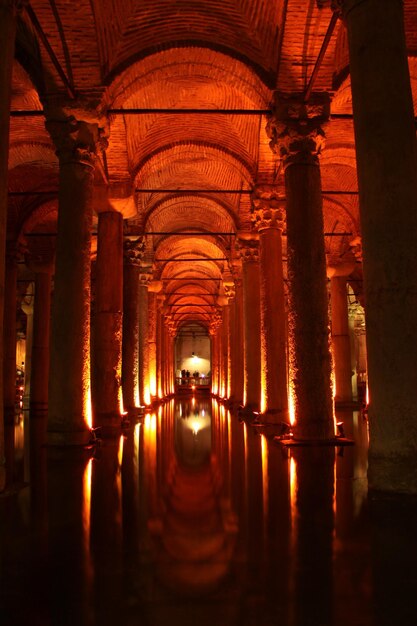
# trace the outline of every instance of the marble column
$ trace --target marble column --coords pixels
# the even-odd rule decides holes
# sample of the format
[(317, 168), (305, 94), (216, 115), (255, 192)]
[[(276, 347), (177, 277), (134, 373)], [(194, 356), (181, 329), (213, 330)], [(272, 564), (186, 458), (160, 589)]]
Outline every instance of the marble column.
[(14, 245), (7, 246), (6, 255), (5, 290), (4, 299), (4, 314), (3, 335), (4, 349), (3, 374), (4, 396), (4, 414), (6, 424), (14, 424), (16, 393), (16, 329), (17, 295), (17, 251)]
[[(268, 131), (271, 137), (271, 147), (281, 157), (285, 172), (289, 298), (289, 333), (290, 345), (289, 364), (295, 414), (293, 429), (296, 438), (303, 439), (325, 440), (334, 437), (334, 427), (331, 380), (331, 359), (329, 347), (329, 329), (327, 285), (319, 157), (325, 136), (319, 123), (328, 116), (328, 103), (316, 103), (310, 107), (289, 102), (284, 103), (278, 99), (276, 114), (269, 123)], [(298, 109), (298, 120), (289, 117)]]
[(6, 261), (4, 307), (3, 343), (4, 347), (3, 377), (4, 397), (4, 436), (6, 467), (6, 483), (10, 485), (14, 479), (15, 445), (15, 413), (16, 391), (16, 326), (17, 292), (17, 251), (15, 245), (11, 244), (6, 247)]
[(288, 421), (287, 371), (286, 362), (286, 320), (282, 255), (282, 232), (284, 224), (285, 214), (284, 202), (277, 189), (272, 186), (256, 186), (253, 196), (253, 204), (252, 221), (259, 234), (260, 262), (261, 335), (262, 390), (263, 394), (262, 411), (268, 414), (267, 418), (268, 422)]
[(152, 276), (147, 270), (147, 268), (141, 267), (139, 275), (138, 296), (138, 309), (139, 331), (139, 392), (141, 405), (145, 406), (150, 405), (151, 401), (149, 382), (149, 367), (148, 316), (149, 305), (148, 300), (148, 286)]
[[(6, 224), (8, 201), (8, 165), (9, 143), (9, 116), (11, 96), (12, 70), (14, 56), (16, 25), (17, 12), (20, 5), (19, 1), (0, 0), (0, 40), (2, 44), (2, 53), (0, 57), (0, 328), (3, 328), (3, 311), (4, 305)], [(0, 332), (0, 472), (0, 492), (4, 490), (6, 478), (4, 440), (3, 387), (3, 360), (4, 354), (3, 337)]]
[(405, 37), (403, 3), (398, 0), (343, 0), (333, 3), (340, 8), (347, 27), (359, 190), (367, 335), (370, 439), (369, 484), (371, 489), (391, 492), (417, 493), (417, 466), (415, 459), (417, 444), (417, 427), (415, 397), (417, 386), (417, 246), (417, 150), (414, 115)]
[(157, 396), (157, 315), (158, 311), (157, 306), (157, 287), (155, 284), (156, 281), (151, 281), (148, 286), (148, 341), (149, 375), (149, 388), (151, 401), (155, 400)]
[(139, 382), (139, 307), (138, 298), (140, 263), (143, 252), (143, 238), (136, 240), (124, 240), (123, 288), (123, 327), (122, 350), (122, 384), (124, 409), (129, 412), (135, 412), (140, 405)]
[(334, 367), (335, 387), (335, 401), (336, 405), (340, 405), (352, 402), (352, 373), (351, 352), (349, 328), (349, 319), (347, 297), (347, 276), (339, 275), (337, 266), (328, 268), (328, 274), (330, 278), (331, 322), (331, 330), (332, 350)]
[[(22, 298), (21, 307), (26, 316), (26, 321), (25, 364), (24, 389), (23, 404), (24, 410), (28, 410), (30, 405), (31, 382), (32, 366), (33, 333), (34, 319), (34, 296), (35, 284), (34, 281), (29, 283), (26, 293)], [(49, 361), (48, 363), (48, 373), (49, 371)]]
[(234, 334), (236, 322), (235, 315), (235, 297), (236, 295), (234, 281), (230, 281), (224, 284), (224, 290), (228, 303), (228, 315), (227, 338), (226, 337), (227, 345), (227, 381), (226, 394), (225, 394), (229, 401), (232, 399), (232, 395), (233, 375), (232, 371), (235, 364), (235, 339)]
[(35, 293), (33, 315), (33, 333), (31, 355), (31, 378), (30, 401), (30, 418), (47, 418), (50, 348), (51, 291), (52, 285), (53, 262), (51, 258), (48, 262), (41, 263), (30, 261), (29, 266), (35, 273)]
[(45, 122), (57, 148), (60, 168), (58, 226), (51, 335), (50, 360), (50, 371), (48, 417), (48, 442), (52, 445), (83, 445), (89, 442), (91, 425), (90, 404), (90, 292), (92, 201), (96, 148), (100, 138), (99, 124), (70, 118)]
[(98, 214), (97, 250), (96, 271), (95, 304), (92, 363), (92, 393), (94, 425), (103, 427), (103, 433), (119, 429), (121, 422), (121, 377), (122, 355), (123, 285), (123, 218), (120, 212), (112, 211), (105, 211)]
[(258, 241), (254, 239), (239, 239), (242, 262), (243, 306), (244, 341), (244, 403), (248, 410), (259, 411), (261, 403), (261, 346), (260, 331), (261, 327), (260, 310), (260, 286), (259, 263), (259, 250)]
[(220, 296), (222, 302), (218, 301), (221, 306), (222, 314), (222, 323), (220, 331), (220, 357), (221, 361), (220, 366), (220, 387), (219, 394), (222, 398), (226, 398), (228, 395), (229, 367), (229, 361), (230, 349), (229, 341), (230, 337), (229, 314), (230, 310), (229, 309), (228, 298), (225, 296)]
[(234, 280), (235, 288), (234, 311), (233, 317), (234, 321), (232, 330), (231, 328), (233, 345), (233, 361), (231, 370), (232, 384), (231, 382), (232, 390), (231, 394), (235, 404), (239, 405), (243, 403), (244, 393), (244, 347), (243, 324), (243, 295), (242, 280), (239, 276), (235, 276)]

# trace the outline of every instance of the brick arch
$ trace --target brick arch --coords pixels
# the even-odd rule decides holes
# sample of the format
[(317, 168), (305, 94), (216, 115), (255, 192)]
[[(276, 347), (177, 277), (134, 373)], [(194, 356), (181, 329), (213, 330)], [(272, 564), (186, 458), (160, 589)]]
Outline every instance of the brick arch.
[(191, 227), (196, 229), (200, 228), (225, 232), (233, 232), (237, 230), (236, 217), (216, 200), (211, 198), (194, 195), (179, 195), (167, 199), (163, 201), (154, 209), (147, 214), (145, 222), (145, 229), (154, 231), (163, 230), (185, 230)]
[(200, 144), (192, 144), (188, 142), (182, 142), (172, 146), (163, 146), (145, 159), (135, 175), (135, 186), (146, 188), (169, 188), (173, 185), (184, 188), (201, 188), (220, 189), (225, 188), (226, 183), (228, 188), (252, 188), (254, 181), (253, 175), (248, 169), (241, 159), (235, 158), (234, 154), (222, 149), (219, 145), (206, 143)]
[[(142, 60), (131, 64), (113, 80), (107, 89), (104, 99), (104, 105), (115, 108), (140, 106), (144, 107), (161, 106), (167, 108), (196, 106), (195, 91), (198, 86), (198, 103), (205, 102), (208, 108), (231, 108), (232, 103), (237, 108), (263, 108), (268, 105), (271, 97), (270, 90), (251, 69), (243, 63), (223, 53), (196, 46), (160, 51)], [(166, 86), (176, 85), (181, 85), (182, 93), (167, 90)], [(233, 82), (229, 79), (233, 75)], [(204, 85), (204, 91), (200, 91)]]

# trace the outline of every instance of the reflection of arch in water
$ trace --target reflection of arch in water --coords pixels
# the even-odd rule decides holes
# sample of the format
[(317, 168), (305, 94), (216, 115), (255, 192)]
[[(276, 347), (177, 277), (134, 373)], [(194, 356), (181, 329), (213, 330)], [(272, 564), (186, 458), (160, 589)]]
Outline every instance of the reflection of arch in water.
[[(234, 549), (237, 530), (237, 520), (231, 509), (229, 501), (221, 497), (222, 486), (219, 482), (219, 473), (215, 459), (211, 452), (211, 412), (210, 401), (205, 404), (189, 402), (188, 406), (184, 403), (177, 405), (175, 430), (175, 449), (169, 475), (169, 481), (163, 501), (160, 523), (152, 525), (151, 531), (155, 541), (156, 572), (159, 579), (166, 586), (184, 595), (199, 595), (214, 590), (228, 574)], [(198, 447), (194, 448), (195, 441), (198, 441)]]

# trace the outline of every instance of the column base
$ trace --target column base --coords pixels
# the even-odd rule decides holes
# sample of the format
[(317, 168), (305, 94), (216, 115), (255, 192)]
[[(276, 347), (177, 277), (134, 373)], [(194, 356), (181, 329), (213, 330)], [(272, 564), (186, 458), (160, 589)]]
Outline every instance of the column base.
[(117, 412), (112, 412), (108, 413), (99, 413), (95, 415), (94, 423), (94, 427), (99, 430), (99, 436), (103, 438), (114, 438), (120, 436), (124, 416)]
[(31, 402), (29, 406), (29, 413), (30, 419), (46, 418), (48, 413), (48, 407), (47, 403), (43, 402)]
[(69, 447), (73, 446), (78, 447), (85, 447), (91, 444), (92, 440), (92, 435), (90, 430), (84, 430), (80, 431), (47, 431), (47, 446), (56, 447)]
[(337, 437), (326, 439), (302, 439), (290, 438), (274, 437), (274, 441), (280, 445), (285, 448), (298, 447), (330, 447), (332, 446), (337, 447), (346, 446), (350, 446), (354, 445), (354, 441), (343, 437)]
[(335, 410), (342, 409), (358, 410), (360, 409), (362, 405), (359, 401), (349, 400), (342, 400), (334, 399)]

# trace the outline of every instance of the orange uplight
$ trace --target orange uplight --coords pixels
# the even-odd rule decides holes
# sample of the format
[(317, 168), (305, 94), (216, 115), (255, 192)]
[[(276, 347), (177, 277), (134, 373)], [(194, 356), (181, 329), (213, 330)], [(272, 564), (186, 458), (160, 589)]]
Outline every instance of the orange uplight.
[(119, 412), (121, 416), (126, 415), (127, 415), (128, 412), (124, 410), (123, 398), (121, 390), (121, 387), (119, 390), (119, 399), (118, 397), (119, 405)]
[(135, 406), (138, 407), (140, 406), (140, 396), (139, 389), (139, 385), (136, 381), (134, 388), (134, 398)]
[(145, 406), (149, 406), (151, 403), (151, 397), (150, 390), (149, 386), (146, 386), (144, 390), (144, 396), (143, 401), (145, 405)]
[(294, 426), (295, 420), (295, 408), (294, 395), (294, 391), (292, 385), (290, 385), (288, 391), (288, 404), (289, 416), (290, 424)]
[(124, 437), (125, 436), (121, 435), (119, 440), (118, 457), (118, 461), (119, 467), (121, 467), (123, 459), (124, 441)]
[(85, 420), (88, 427), (90, 430), (93, 426), (92, 406), (91, 397), (91, 386), (89, 385), (86, 393), (85, 408)]
[(85, 468), (83, 475), (83, 499), (82, 520), (84, 532), (84, 541), (87, 554), (89, 551), (90, 531), (91, 509), (91, 491), (92, 469), (92, 459), (89, 459)]

